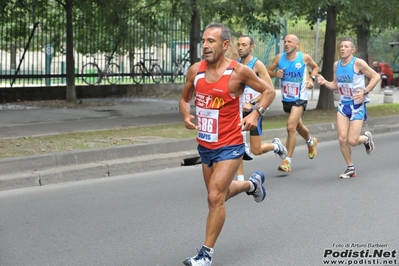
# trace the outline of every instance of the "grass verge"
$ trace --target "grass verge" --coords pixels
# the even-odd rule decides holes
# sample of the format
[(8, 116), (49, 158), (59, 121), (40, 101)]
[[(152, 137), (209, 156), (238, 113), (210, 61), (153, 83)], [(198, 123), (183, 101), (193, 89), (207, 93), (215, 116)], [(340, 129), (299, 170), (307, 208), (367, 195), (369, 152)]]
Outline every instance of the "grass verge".
[[(52, 153), (110, 147), (143, 143), (148, 143), (160, 138), (178, 139), (193, 138), (196, 136), (196, 131), (187, 130), (182, 123), (176, 124), (172, 124), (157, 126), (136, 127), (98, 131), (81, 132), (33, 137), (27, 137), (12, 139), (4, 139), (0, 140), (0, 158), (18, 157), (22, 156)], [(314, 109), (305, 111), (302, 117), (305, 125), (336, 122), (336, 110), (318, 110)], [(367, 113), (369, 118), (383, 117), (393, 115), (399, 115), (399, 104), (388, 104), (371, 106), (367, 107)], [(275, 116), (265, 116), (263, 124), (263, 129), (265, 130), (285, 127), (287, 115), (277, 115)]]

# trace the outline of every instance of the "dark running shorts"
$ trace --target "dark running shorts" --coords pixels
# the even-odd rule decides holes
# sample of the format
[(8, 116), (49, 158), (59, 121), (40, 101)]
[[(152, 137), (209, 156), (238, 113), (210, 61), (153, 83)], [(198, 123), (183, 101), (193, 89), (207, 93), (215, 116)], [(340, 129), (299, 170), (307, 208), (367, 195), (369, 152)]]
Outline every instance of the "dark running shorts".
[[(250, 131), (250, 136), (261, 136), (262, 134), (262, 123), (263, 117), (261, 116), (259, 116), (258, 120), (258, 124), (256, 128), (251, 130)], [(249, 112), (243, 112), (243, 117), (245, 117), (249, 114), (251, 113)]]
[(294, 102), (284, 102), (283, 100), (282, 104), (283, 102), (283, 108), (284, 112), (289, 113), (291, 112), (292, 106), (303, 106), (305, 112), (307, 105), (307, 100), (298, 100)]

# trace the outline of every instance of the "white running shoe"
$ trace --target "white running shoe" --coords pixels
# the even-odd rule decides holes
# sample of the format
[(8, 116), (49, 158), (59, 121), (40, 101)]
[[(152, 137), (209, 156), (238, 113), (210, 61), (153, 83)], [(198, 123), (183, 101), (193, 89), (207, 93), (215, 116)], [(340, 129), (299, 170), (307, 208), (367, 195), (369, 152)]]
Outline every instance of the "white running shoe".
[(353, 168), (348, 168), (346, 171), (339, 176), (340, 178), (345, 179), (353, 177), (356, 177), (356, 170)]
[(366, 149), (367, 154), (371, 154), (373, 152), (374, 148), (374, 143), (372, 139), (372, 135), (371, 132), (367, 131), (363, 134), (368, 137), (368, 141), (365, 143), (364, 144), (364, 145)]
[(246, 192), (248, 196), (249, 195), (253, 195), (255, 201), (258, 203), (262, 202), (265, 199), (266, 195), (266, 190), (263, 184), (265, 180), (264, 174), (260, 171), (255, 171), (251, 176), (248, 181), (252, 182), (254, 184), (255, 188), (253, 192)]
[(276, 153), (274, 154), (278, 154), (283, 161), (285, 159), (287, 155), (287, 151), (286, 147), (282, 144), (279, 138), (274, 138), (272, 141), (272, 143), (277, 145), (279, 149), (280, 150)]
[(189, 266), (211, 266), (212, 260), (213, 249), (212, 248), (208, 248), (204, 246), (198, 252), (198, 254), (194, 257), (189, 257), (185, 260), (183, 262), (184, 265)]

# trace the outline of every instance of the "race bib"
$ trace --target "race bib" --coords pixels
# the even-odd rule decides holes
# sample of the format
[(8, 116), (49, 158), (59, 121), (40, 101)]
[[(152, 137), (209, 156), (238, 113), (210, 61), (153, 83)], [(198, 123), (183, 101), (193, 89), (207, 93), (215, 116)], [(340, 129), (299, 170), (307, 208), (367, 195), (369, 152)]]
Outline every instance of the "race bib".
[(338, 83), (338, 90), (342, 98), (343, 99), (347, 100), (351, 100), (351, 99), (353, 95), (353, 88), (352, 83)]
[(282, 86), (282, 92), (284, 97), (287, 98), (297, 98), (299, 95), (299, 91), (300, 91), (299, 87), (299, 83), (293, 82), (291, 82), (283, 81)]
[(254, 98), (254, 95), (253, 94), (248, 92), (244, 92), (242, 96), (242, 105), (249, 102), (250, 101)]
[(205, 109), (198, 107), (196, 107), (196, 113), (198, 125), (199, 126), (197, 138), (203, 141), (210, 142), (217, 142), (218, 140), (218, 128), (219, 110), (209, 109)]

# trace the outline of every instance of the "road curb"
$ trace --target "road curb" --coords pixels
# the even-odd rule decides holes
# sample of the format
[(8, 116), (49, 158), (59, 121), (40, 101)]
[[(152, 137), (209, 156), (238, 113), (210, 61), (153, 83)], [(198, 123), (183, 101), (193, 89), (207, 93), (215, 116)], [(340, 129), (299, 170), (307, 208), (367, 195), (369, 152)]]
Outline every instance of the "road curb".
[(185, 139), (181, 140), (169, 139), (164, 139), (160, 140), (157, 140), (151, 143), (130, 145), (79, 151), (72, 151), (43, 155), (26, 156), (22, 157), (0, 159), (0, 167), (2, 175), (11, 174), (17, 172), (36, 171), (63, 166), (71, 166), (103, 161), (137, 157), (151, 154), (170, 153), (183, 151), (183, 149), (190, 150), (196, 149), (196, 142), (192, 139)]
[[(0, 164), (2, 171), (0, 178), (0, 191), (26, 187), (40, 186), (59, 183), (99, 178), (107, 178), (122, 175), (189, 165), (200, 163), (196, 141), (192, 138), (189, 139), (177, 140), (166, 139), (152, 143), (106, 148), (91, 150), (66, 152), (54, 154), (1, 159)], [(368, 130), (375, 134), (381, 134), (399, 131), (399, 116), (390, 116), (388, 117), (370, 119), (364, 123), (362, 132)], [(316, 137), (321, 141), (337, 140), (336, 123), (326, 123), (307, 126), (312, 136)], [(263, 141), (270, 141), (277, 136), (284, 142), (287, 134), (285, 128), (263, 131)], [(298, 145), (302, 141), (298, 137)]]
[[(196, 164), (200, 162), (197, 150), (183, 151), (167, 153), (153, 154), (131, 158), (127, 158), (80, 164), (61, 166), (45, 169), (26, 172), (17, 172), (6, 175), (0, 175), (0, 191), (28, 187), (43, 186), (45, 185), (93, 179), (100, 178), (106, 178), (155, 170), (159, 170), (186, 165)], [(190, 163), (186, 164), (188, 160)]]

